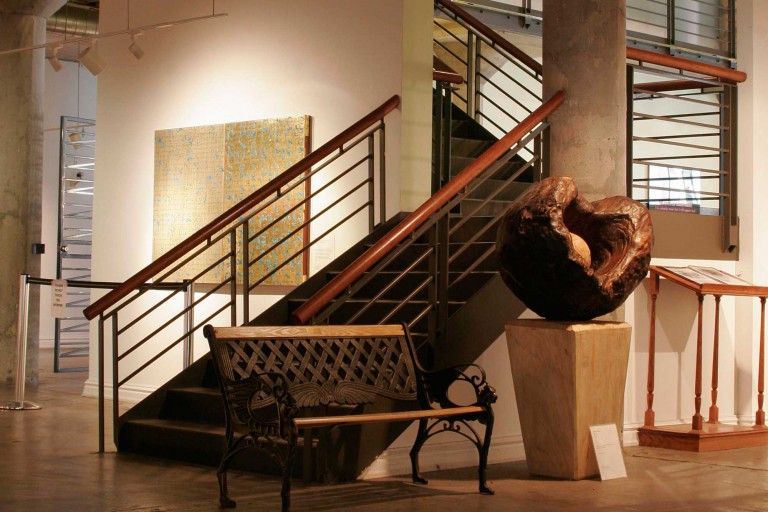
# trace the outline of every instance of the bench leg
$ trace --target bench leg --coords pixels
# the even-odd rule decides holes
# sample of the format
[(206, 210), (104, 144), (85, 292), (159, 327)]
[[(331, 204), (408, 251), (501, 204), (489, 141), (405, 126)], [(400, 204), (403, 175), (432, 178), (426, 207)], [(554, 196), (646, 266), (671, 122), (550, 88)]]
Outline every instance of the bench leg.
[(419, 422), (419, 428), (415, 442), (410, 452), (410, 456), (412, 467), (412, 479), (414, 483), (422, 484), (426, 484), (429, 482), (420, 475), (418, 458), (420, 450), (427, 438), (426, 432), (428, 419), (421, 419)]
[(233, 508), (236, 506), (236, 502), (228, 497), (227, 480), (227, 471), (230, 460), (234, 453), (225, 453), (220, 463), (217, 473), (217, 477), (220, 493), (220, 506), (223, 508)]
[(492, 411), (488, 410), (486, 421), (484, 439), (482, 446), (478, 446), (479, 454), (479, 491), (483, 494), (493, 495), (494, 491), (487, 485), (486, 476), (488, 457), (494, 421), (494, 416)]
[(281, 512), (290, 512), (290, 501), (291, 481), (295, 458), (297, 441), (297, 435), (295, 431), (288, 440), (288, 447), (285, 458), (283, 462), (282, 473), (281, 504)]

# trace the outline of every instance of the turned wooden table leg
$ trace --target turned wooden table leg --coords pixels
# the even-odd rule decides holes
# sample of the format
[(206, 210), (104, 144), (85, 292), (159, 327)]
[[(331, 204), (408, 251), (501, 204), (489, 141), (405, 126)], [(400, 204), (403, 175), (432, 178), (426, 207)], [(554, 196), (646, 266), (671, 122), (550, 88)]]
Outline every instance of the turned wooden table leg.
[(765, 311), (766, 297), (760, 297), (761, 309), (761, 319), (759, 345), (759, 359), (758, 363), (759, 367), (758, 374), (758, 409), (756, 413), (756, 426), (765, 426), (765, 411), (763, 410), (764, 392), (764, 381), (765, 335)]
[(718, 423), (719, 419), (719, 409), (717, 405), (718, 391), (718, 378), (719, 356), (719, 311), (721, 296), (719, 295), (715, 295), (715, 320), (714, 331), (713, 352), (712, 375), (712, 385), (711, 398), (712, 402), (709, 411), (708, 423)]
[(701, 430), (703, 426), (703, 418), (701, 414), (702, 376), (702, 354), (703, 304), (704, 296), (701, 294), (697, 294), (698, 298), (698, 318), (697, 341), (696, 364), (695, 391), (695, 413), (692, 419), (692, 430)]
[(655, 414), (653, 410), (655, 372), (655, 336), (656, 314), (656, 304), (659, 287), (659, 276), (656, 272), (651, 272), (650, 277), (650, 291), (651, 303), (650, 322), (649, 345), (647, 379), (647, 408), (645, 412), (644, 426), (652, 428), (655, 424)]

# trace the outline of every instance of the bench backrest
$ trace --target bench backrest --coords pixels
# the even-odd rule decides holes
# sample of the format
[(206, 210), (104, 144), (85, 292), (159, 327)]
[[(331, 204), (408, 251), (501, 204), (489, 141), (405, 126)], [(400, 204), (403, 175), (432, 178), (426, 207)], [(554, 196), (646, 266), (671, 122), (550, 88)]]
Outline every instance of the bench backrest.
[(379, 395), (398, 400), (416, 400), (418, 384), (411, 343), (402, 325), (351, 326), (290, 326), (268, 327), (261, 326), (221, 327), (206, 326), (205, 331), (219, 376), (225, 386), (246, 379), (255, 374), (266, 374), (262, 378), (273, 384), (271, 372), (282, 374), (287, 381), (289, 390), (299, 407), (308, 407), (331, 404), (352, 405), (370, 403)]

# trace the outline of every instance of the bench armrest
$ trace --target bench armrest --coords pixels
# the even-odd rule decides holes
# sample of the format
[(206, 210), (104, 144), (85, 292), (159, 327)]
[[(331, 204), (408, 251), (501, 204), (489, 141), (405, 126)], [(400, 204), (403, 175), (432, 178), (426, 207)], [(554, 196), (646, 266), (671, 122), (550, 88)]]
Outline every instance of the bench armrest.
[(295, 400), (288, 390), (288, 383), (286, 378), (283, 374), (276, 372), (254, 373), (239, 381), (229, 381), (224, 384), (224, 389), (229, 407), (229, 413), (234, 426), (246, 427), (250, 430), (269, 435), (286, 436), (298, 411)]
[(475, 404), (462, 404), (463, 405), (478, 405), (488, 407), (497, 400), (496, 391), (487, 381), (484, 369), (475, 364), (466, 364), (430, 371), (422, 370), (421, 374), (423, 378), (424, 389), (428, 405), (438, 404), (442, 407), (456, 407), (461, 406), (449, 399), (449, 388), (457, 382), (465, 382), (472, 386), (475, 393)]

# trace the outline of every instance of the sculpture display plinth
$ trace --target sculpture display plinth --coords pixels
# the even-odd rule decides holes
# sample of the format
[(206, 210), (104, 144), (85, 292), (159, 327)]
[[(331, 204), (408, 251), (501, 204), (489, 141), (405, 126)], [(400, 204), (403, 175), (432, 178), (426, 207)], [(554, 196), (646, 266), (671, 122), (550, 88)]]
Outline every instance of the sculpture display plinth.
[(563, 479), (576, 480), (597, 476), (599, 472), (590, 436), (589, 425), (615, 423), (620, 433), (623, 426), (623, 402), (630, 343), (631, 327), (628, 323), (610, 322), (563, 322), (544, 320), (516, 320), (506, 325), (509, 354), (528, 467), (531, 474)]

